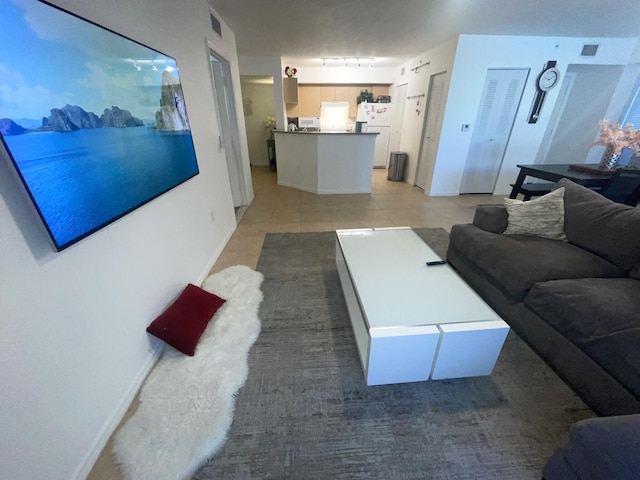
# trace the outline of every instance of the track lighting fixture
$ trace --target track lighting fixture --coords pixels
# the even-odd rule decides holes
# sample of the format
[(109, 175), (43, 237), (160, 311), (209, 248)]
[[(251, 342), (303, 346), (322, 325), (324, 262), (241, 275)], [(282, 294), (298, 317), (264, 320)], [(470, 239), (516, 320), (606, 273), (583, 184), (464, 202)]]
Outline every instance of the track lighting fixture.
[[(359, 57), (321, 57), (323, 70), (327, 67), (327, 63), (334, 63), (341, 62), (343, 67), (347, 67), (351, 66), (357, 69), (361, 67), (362, 65)], [(369, 68), (373, 68), (374, 66), (375, 57), (370, 57)]]

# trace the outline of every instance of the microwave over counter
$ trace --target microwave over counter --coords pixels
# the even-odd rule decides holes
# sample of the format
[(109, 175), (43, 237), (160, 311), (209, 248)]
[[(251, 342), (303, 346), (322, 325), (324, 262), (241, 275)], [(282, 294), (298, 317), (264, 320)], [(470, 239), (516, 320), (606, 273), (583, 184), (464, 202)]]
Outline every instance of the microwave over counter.
[(320, 121), (319, 117), (298, 117), (298, 129), (302, 130), (313, 131), (320, 131)]

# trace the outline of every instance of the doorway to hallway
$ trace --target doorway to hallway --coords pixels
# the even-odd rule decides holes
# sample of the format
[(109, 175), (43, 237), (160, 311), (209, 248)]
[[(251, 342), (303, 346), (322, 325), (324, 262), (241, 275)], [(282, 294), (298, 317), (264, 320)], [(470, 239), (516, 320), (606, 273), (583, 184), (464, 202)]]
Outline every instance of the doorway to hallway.
[(238, 127), (238, 119), (234, 101), (234, 95), (230, 65), (227, 60), (210, 49), (209, 54), (214, 86), (214, 92), (216, 100), (216, 111), (221, 134), (218, 138), (218, 147), (219, 151), (224, 149), (234, 207), (246, 207), (248, 203), (247, 192), (244, 179), (244, 174), (240, 149), (240, 139)]

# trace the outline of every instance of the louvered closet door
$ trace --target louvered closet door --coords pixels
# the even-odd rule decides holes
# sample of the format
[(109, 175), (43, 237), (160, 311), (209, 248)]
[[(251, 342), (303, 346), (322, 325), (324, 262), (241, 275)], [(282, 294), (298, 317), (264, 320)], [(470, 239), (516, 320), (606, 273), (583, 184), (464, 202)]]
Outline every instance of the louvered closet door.
[(476, 119), (460, 190), (460, 194), (469, 193), (492, 193), (497, 179), (527, 77), (528, 69), (488, 69), (480, 105)]

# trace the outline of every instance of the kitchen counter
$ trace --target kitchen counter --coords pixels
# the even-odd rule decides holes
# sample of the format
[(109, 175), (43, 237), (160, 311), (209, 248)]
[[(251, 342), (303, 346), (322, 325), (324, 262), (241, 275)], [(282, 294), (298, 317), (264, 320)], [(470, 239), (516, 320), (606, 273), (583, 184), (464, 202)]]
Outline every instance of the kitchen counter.
[(380, 135), (376, 132), (362, 132), (358, 133), (354, 132), (339, 132), (307, 131), (303, 130), (291, 131), (279, 131), (277, 130), (273, 133), (294, 134), (304, 134), (327, 135)]
[(375, 144), (377, 133), (331, 132), (317, 132), (301, 131), (291, 132), (275, 131), (278, 184), (284, 186), (318, 194), (370, 193)]

